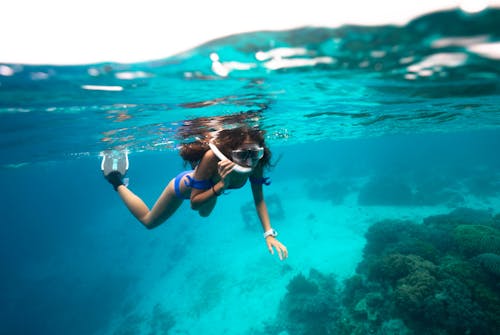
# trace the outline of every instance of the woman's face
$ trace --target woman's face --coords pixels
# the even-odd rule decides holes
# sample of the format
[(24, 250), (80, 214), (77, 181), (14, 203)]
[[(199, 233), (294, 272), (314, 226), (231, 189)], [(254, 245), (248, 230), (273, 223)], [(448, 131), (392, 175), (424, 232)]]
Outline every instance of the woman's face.
[(259, 162), (262, 158), (264, 154), (264, 148), (260, 146), (254, 141), (248, 138), (238, 147), (238, 148), (232, 151), (232, 160), (237, 164), (243, 166), (252, 168), (256, 167)]

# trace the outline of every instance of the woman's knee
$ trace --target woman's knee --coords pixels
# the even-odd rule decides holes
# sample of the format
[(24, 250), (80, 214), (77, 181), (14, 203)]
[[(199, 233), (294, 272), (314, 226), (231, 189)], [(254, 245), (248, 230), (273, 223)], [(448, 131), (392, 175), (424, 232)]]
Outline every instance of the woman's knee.
[(147, 230), (151, 230), (157, 227), (157, 225), (155, 225), (148, 223), (144, 223), (143, 221), (143, 225)]
[(145, 216), (139, 219), (139, 220), (143, 225), (146, 229), (151, 230), (155, 228), (161, 224), (161, 222), (157, 222), (157, 220), (153, 220), (153, 219), (150, 214), (152, 213), (150, 212), (148, 212)]
[(140, 220), (140, 221), (144, 227), (148, 230), (154, 229), (157, 226), (148, 221), (142, 220)]
[(214, 208), (206, 208), (204, 209), (200, 209), (198, 212), (198, 214), (202, 217), (208, 217), (211, 213), (213, 209)]

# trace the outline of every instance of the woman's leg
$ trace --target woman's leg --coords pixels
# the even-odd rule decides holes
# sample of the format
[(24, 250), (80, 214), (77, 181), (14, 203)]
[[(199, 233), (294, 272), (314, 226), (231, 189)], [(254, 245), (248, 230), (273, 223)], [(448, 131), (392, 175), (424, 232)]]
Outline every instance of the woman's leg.
[(174, 179), (169, 182), (169, 183), (156, 202), (150, 211), (148, 207), (142, 200), (124, 185), (118, 186), (117, 191), (122, 200), (130, 211), (146, 228), (151, 229), (158, 226), (169, 218), (179, 207), (184, 200), (177, 197), (174, 190)]

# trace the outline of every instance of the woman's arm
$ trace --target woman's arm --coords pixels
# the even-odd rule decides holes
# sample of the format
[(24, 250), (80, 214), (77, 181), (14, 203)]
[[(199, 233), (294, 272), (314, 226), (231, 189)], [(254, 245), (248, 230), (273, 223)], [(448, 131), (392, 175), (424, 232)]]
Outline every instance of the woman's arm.
[[(257, 213), (259, 218), (264, 232), (266, 232), (272, 229), (268, 212), (267, 206), (264, 199), (263, 193), (263, 189), (262, 184), (253, 184), (252, 182), (251, 186), (255, 205)], [(265, 240), (270, 253), (274, 255), (274, 250), (275, 248), (281, 261), (288, 257), (288, 252), (286, 247), (273, 236), (267, 236)], [(260, 170), (255, 173), (254, 177), (262, 178), (262, 171)]]
[(216, 199), (218, 195), (222, 194), (228, 185), (227, 177), (235, 164), (230, 161), (223, 161), (219, 162), (218, 158), (210, 150), (206, 152), (194, 173), (193, 178), (197, 180), (212, 180), (219, 174), (222, 179), (211, 188), (205, 190), (201, 189), (192, 189), (190, 198), (191, 204), (191, 209), (200, 211), (204, 208), (205, 212), (208, 208), (208, 213), (212, 210), (215, 205)]

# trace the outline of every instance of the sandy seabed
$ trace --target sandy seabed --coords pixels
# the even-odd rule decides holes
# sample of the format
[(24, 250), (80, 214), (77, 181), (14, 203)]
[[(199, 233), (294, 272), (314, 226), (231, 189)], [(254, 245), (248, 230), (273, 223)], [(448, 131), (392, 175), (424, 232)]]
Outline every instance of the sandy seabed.
[[(419, 223), (427, 216), (450, 213), (454, 208), (443, 205), (433, 206), (358, 206), (358, 192), (352, 192), (346, 195), (342, 203), (335, 204), (327, 199), (312, 199), (305, 195), (302, 182), (277, 182), (265, 190), (266, 198), (277, 199), (269, 204), (273, 227), (279, 231), (279, 238), (289, 249), (289, 258), (281, 263), (276, 255), (270, 256), (261, 235), (261, 230), (257, 218), (244, 217), (242, 206), (248, 206), (252, 199), (249, 187), (232, 191), (230, 195), (224, 196), (210, 217), (202, 220), (185, 205), (171, 222), (168, 228), (159, 228), (151, 249), (132, 259), (137, 262), (147, 262), (147, 266), (141, 265), (140, 279), (130, 290), (130, 297), (104, 334), (148, 334), (164, 332), (170, 334), (250, 334), (255, 330), (261, 330), (264, 322), (272, 322), (276, 315), (290, 279), (300, 273), (307, 275), (311, 269), (336, 276), (340, 281), (354, 274), (365, 244), (364, 234), (370, 225), (384, 219), (408, 220)], [(465, 198), (468, 207), (476, 209), (500, 208), (500, 198), (480, 199), (470, 196)]]

